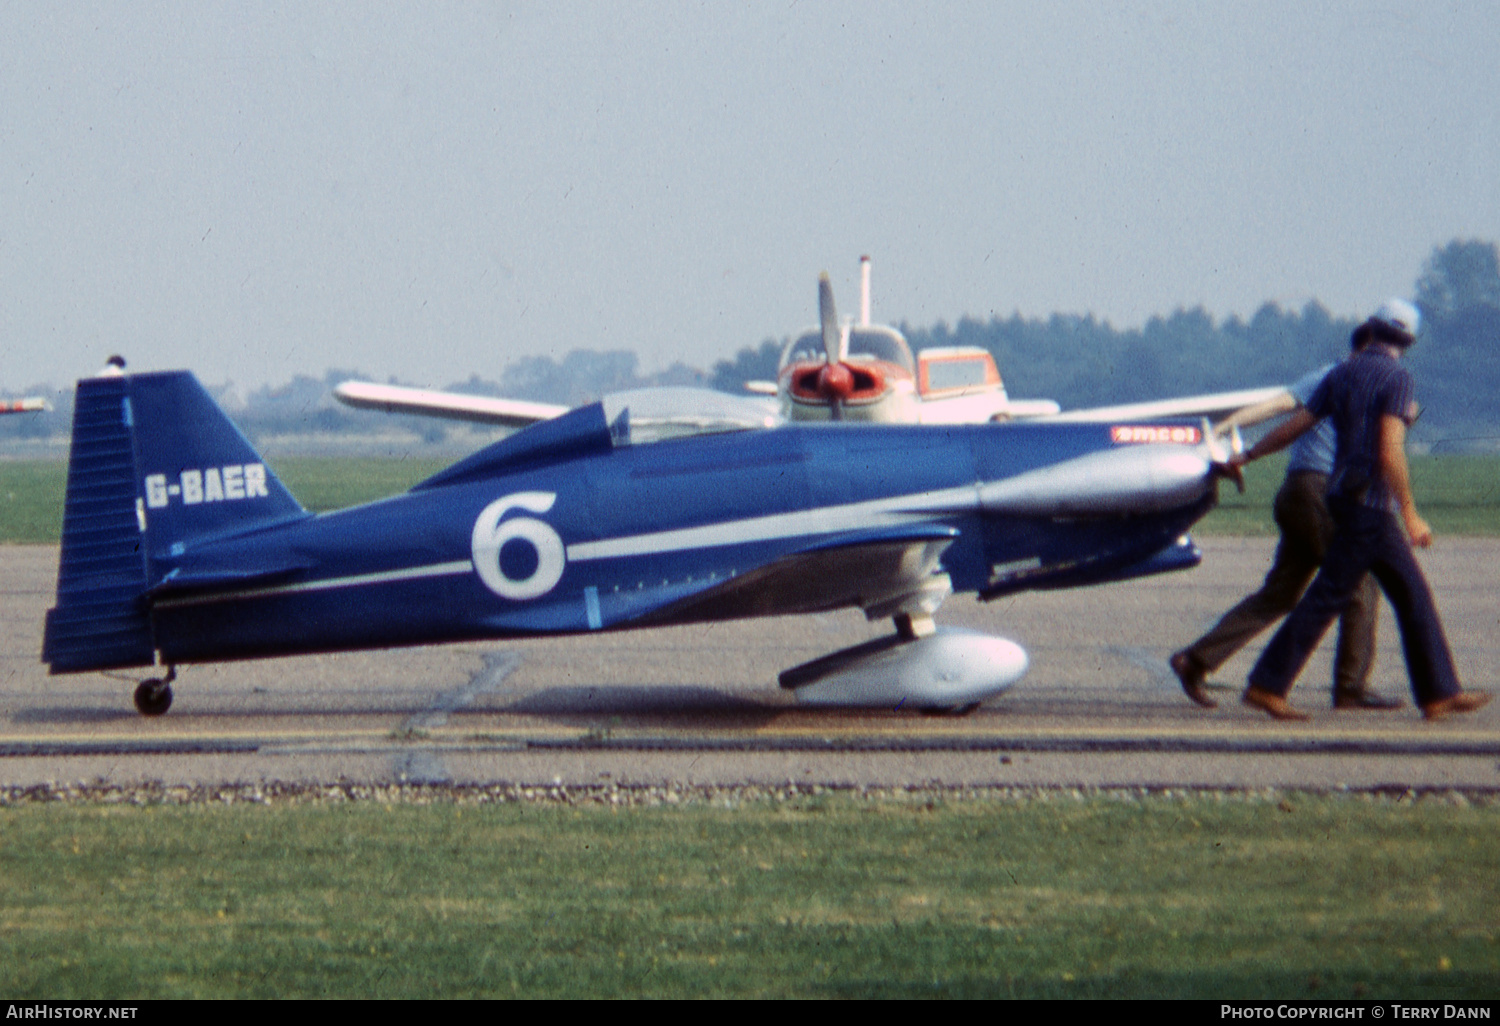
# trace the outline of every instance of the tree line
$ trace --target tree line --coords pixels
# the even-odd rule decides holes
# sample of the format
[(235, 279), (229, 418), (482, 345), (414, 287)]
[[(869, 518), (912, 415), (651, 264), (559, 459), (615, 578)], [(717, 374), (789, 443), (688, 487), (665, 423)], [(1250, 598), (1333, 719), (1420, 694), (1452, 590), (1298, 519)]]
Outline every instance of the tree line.
[[(1091, 315), (1055, 314), (1047, 318), (965, 318), (928, 327), (898, 324), (914, 350), (957, 345), (986, 348), (995, 358), (1010, 394), (1018, 398), (1052, 398), (1067, 409), (1288, 383), (1312, 369), (1346, 355), (1356, 320), (1336, 317), (1315, 300), (1294, 311), (1267, 302), (1247, 320), (1234, 316), (1218, 322), (1200, 306), (1154, 317), (1139, 329), (1119, 329)], [(1456, 240), (1432, 250), (1415, 285), (1415, 300), (1426, 320), (1422, 337), (1406, 359), (1416, 378), (1423, 414), (1412, 434), (1415, 441), (1464, 445), (1500, 443), (1500, 252), (1494, 242)], [(712, 386), (736, 392), (745, 380), (773, 377), (784, 340), (769, 339), (713, 366)]]
[[(1201, 308), (1180, 309), (1133, 329), (1118, 329), (1092, 315), (1056, 314), (1046, 318), (961, 318), (955, 325), (897, 325), (915, 349), (958, 345), (982, 347), (994, 355), (1011, 396), (1055, 399), (1068, 409), (1291, 382), (1316, 365), (1342, 357), (1357, 321), (1334, 317), (1316, 300), (1295, 311), (1267, 302), (1247, 320), (1235, 316), (1218, 321)], [(1408, 357), (1424, 412), (1411, 437), (1427, 444), (1490, 448), (1500, 444), (1500, 252), (1494, 242), (1455, 240), (1433, 250), (1414, 285), (1415, 299), (1425, 318), (1424, 336)], [(642, 374), (634, 352), (575, 350), (558, 359), (538, 355), (515, 360), (494, 381), (477, 376), (448, 386), (450, 390), (575, 405), (612, 391), (662, 385), (695, 385), (743, 395), (745, 381), (774, 379), (785, 339), (767, 338), (704, 371), (678, 363), (659, 373)], [(300, 375), (285, 385), (263, 387), (232, 403), (230, 413), (252, 439), (276, 435), (362, 433), (389, 429), (389, 417), (346, 409), (333, 401), (329, 390), (341, 380), (368, 377), (351, 370), (330, 370), (321, 378)], [(54, 404), (53, 412), (0, 418), (0, 439), (46, 439), (70, 430), (72, 393), (46, 389)], [(448, 431), (445, 422), (405, 417), (402, 422), (432, 442)]]

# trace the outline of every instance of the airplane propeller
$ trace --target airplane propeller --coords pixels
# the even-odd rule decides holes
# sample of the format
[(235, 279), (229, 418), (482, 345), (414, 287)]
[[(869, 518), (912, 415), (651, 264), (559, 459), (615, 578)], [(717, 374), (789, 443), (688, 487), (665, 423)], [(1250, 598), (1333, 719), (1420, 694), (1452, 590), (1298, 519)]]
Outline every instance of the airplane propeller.
[(1247, 488), (1241, 466), (1234, 463), (1232, 457), (1243, 453), (1245, 448), (1239, 425), (1232, 425), (1221, 433), (1211, 426), (1205, 417), (1202, 422), (1204, 442), (1210, 461), (1211, 474), (1215, 477), (1230, 480), (1235, 484), (1239, 493), (1243, 494)]
[[(887, 372), (902, 373), (902, 369), (883, 362), (882, 340), (872, 344), (870, 340), (854, 334), (854, 325), (839, 320), (828, 273), (819, 274), (819, 327), (810, 333), (800, 336), (788, 361), (790, 372), (787, 387), (792, 399), (806, 406), (827, 406), (829, 420), (840, 421), (852, 416), (859, 420), (890, 419), (883, 401), (892, 391), (887, 382)], [(823, 359), (818, 362), (816, 349), (809, 347), (814, 340), (821, 341)], [(887, 329), (865, 329), (865, 334), (895, 334)], [(897, 347), (904, 350), (905, 342), (895, 335)], [(851, 348), (859, 354), (851, 358)], [(788, 373), (785, 365), (780, 373)]]
[(819, 279), (819, 307), (822, 337), (825, 351), (825, 364), (818, 376), (818, 391), (829, 399), (830, 407), (830, 418), (835, 421), (842, 420), (843, 404), (855, 391), (855, 376), (847, 364), (847, 336), (839, 326), (828, 272), (821, 272)]

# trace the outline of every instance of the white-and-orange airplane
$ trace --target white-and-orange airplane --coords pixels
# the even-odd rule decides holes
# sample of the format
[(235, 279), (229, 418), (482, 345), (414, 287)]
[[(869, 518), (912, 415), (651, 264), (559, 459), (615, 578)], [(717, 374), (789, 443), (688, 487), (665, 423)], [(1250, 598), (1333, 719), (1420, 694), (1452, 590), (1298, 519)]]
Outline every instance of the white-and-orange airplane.
[(1058, 414), (1059, 404), (1051, 400), (1015, 400), (1009, 397), (991, 353), (978, 347), (944, 347), (924, 350), (914, 358), (906, 338), (894, 327), (872, 323), (870, 315), (870, 258), (862, 255), (860, 314), (857, 323), (839, 322), (827, 273), (819, 277), (820, 327), (801, 332), (782, 352), (776, 382), (752, 381), (745, 386), (751, 393), (777, 397), (781, 418), (790, 421), (850, 420), (889, 423), (965, 423), (1028, 418)]
[[(908, 342), (896, 328), (870, 321), (870, 258), (861, 257), (861, 303), (858, 323), (840, 323), (826, 271), (819, 279), (819, 326), (800, 333), (782, 352), (776, 381), (749, 381), (745, 388), (760, 399), (742, 398), (701, 388), (649, 388), (618, 394), (632, 406), (632, 424), (659, 434), (769, 426), (779, 423), (835, 420), (877, 423), (957, 424), (1026, 419), (1071, 422), (1137, 421), (1171, 417), (1205, 417), (1216, 420), (1285, 394), (1285, 387), (1277, 386), (1068, 411), (1051, 399), (1011, 399), (990, 352), (977, 347), (929, 348), (914, 357)], [(560, 416), (571, 408), (559, 405), (351, 381), (335, 386), (334, 395), (348, 406), (514, 427)]]

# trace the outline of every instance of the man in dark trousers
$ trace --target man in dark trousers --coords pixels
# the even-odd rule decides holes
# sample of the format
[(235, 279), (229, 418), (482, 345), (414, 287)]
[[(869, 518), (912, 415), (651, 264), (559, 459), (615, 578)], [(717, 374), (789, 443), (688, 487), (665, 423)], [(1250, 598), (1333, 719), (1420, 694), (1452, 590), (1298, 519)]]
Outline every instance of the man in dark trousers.
[[(1205, 691), (1206, 678), (1263, 630), (1290, 612), (1318, 570), (1335, 529), (1325, 500), (1337, 441), (1332, 423), (1324, 418), (1292, 444), (1285, 478), (1272, 507), (1281, 536), (1273, 561), (1260, 589), (1234, 606), (1206, 633), (1170, 658), (1170, 665), (1188, 698), (1209, 709), (1217, 704)], [(1367, 574), (1342, 613), (1334, 667), (1333, 707), (1340, 709), (1394, 709), (1403, 704), (1369, 690), (1368, 679), (1374, 659), (1378, 589)], [(1258, 422), (1302, 408), (1334, 366), (1330, 364), (1311, 372), (1289, 386), (1287, 393), (1234, 415), (1224, 426)], [(1358, 351), (1368, 341), (1370, 332), (1363, 324), (1351, 337), (1351, 351)]]
[(1411, 548), (1430, 546), (1433, 534), (1414, 506), (1404, 448), (1406, 430), (1417, 415), (1412, 376), (1398, 361), (1416, 339), (1420, 315), (1409, 302), (1390, 299), (1362, 326), (1371, 333), (1367, 346), (1330, 372), (1303, 408), (1231, 462), (1241, 465), (1285, 447), (1326, 416), (1334, 423), (1337, 443), (1327, 502), (1335, 527), (1320, 573), (1254, 665), (1242, 701), (1278, 719), (1304, 720), (1310, 717), (1288, 703), (1286, 696), (1332, 620), (1342, 612), (1364, 575), (1371, 572), (1395, 609), (1414, 698), (1427, 719), (1474, 711), (1488, 702), (1489, 694), (1462, 691), (1432, 595)]

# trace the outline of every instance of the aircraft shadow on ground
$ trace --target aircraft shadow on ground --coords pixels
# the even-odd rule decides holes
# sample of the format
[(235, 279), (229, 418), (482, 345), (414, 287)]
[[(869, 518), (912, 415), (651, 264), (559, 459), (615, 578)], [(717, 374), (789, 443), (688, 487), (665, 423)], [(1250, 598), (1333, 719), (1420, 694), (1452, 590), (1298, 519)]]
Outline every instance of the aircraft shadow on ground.
[(123, 708), (99, 707), (51, 707), (29, 708), (17, 711), (10, 719), (16, 724), (89, 724), (127, 721), (140, 719), (139, 715), (127, 704)]
[[(560, 687), (531, 693), (505, 705), (482, 701), (445, 711), (451, 722), (488, 714), (537, 716), (566, 722), (585, 717), (591, 722), (601, 716), (616, 716), (674, 726), (710, 724), (725, 727), (753, 727), (766, 725), (796, 708), (746, 698), (706, 688), (663, 686)], [(265, 721), (312, 721), (367, 716), (409, 718), (435, 712), (420, 704), (376, 702), (360, 706), (338, 708), (268, 704), (250, 708), (192, 708), (184, 701), (163, 719), (189, 717), (202, 723), (246, 718)], [(17, 710), (9, 719), (17, 726), (68, 724), (80, 726), (130, 723), (142, 720), (126, 698), (126, 702), (92, 707), (68, 706), (33, 707)]]
[(550, 688), (530, 694), (498, 710), (506, 713), (542, 716), (565, 719), (580, 716), (596, 717), (606, 715), (669, 721), (708, 720), (719, 726), (763, 726), (784, 715), (790, 708), (702, 687), (636, 685), (632, 686), (579, 686)]

